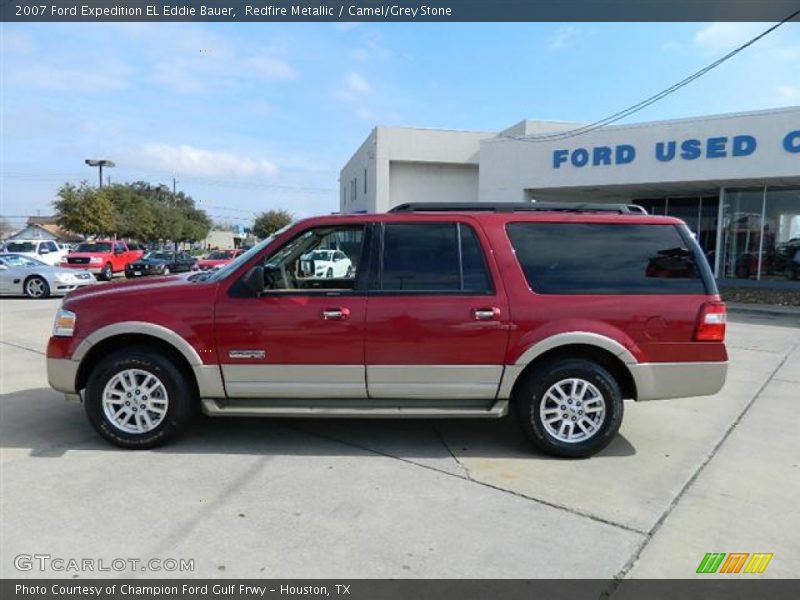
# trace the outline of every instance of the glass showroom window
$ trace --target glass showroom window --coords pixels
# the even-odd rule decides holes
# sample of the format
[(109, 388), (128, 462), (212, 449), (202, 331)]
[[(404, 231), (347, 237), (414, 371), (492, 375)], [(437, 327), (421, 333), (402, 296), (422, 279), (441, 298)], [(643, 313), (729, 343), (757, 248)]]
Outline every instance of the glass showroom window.
[(761, 278), (780, 279), (790, 279), (800, 282), (800, 188), (783, 189), (777, 188), (768, 188), (766, 196), (763, 231), (764, 247), (763, 252), (764, 258), (761, 270)]
[(744, 190), (725, 190), (722, 215), (721, 276), (729, 278), (750, 279), (798, 279), (800, 275), (800, 188), (761, 188)]
[(754, 279), (758, 277), (760, 262), (760, 256), (763, 252), (761, 243), (762, 215), (764, 204), (764, 188), (741, 190), (726, 189), (724, 194), (721, 227), (722, 242), (721, 247), (720, 278)]

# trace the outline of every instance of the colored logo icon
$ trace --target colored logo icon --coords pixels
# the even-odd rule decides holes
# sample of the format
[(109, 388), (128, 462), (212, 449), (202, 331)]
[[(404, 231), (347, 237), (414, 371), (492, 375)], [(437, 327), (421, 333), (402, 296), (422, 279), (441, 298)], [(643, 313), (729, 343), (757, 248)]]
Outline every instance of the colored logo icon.
[(774, 555), (770, 553), (706, 553), (696, 570), (697, 573), (706, 574), (737, 574), (741, 573), (758, 574), (763, 573)]

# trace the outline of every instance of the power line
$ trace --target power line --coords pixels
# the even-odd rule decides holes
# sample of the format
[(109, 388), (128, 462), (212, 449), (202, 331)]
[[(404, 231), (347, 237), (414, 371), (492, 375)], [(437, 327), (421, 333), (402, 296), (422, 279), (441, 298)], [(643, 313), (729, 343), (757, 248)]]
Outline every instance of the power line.
[(742, 51), (757, 42), (800, 14), (800, 9), (766, 30), (700, 70), (656, 94), (638, 103), (598, 121), (573, 129), (556, 133), (526, 136), (499, 136), (517, 141), (529, 142), (533, 143), (562, 140), (585, 134), (611, 124), (636, 113), (684, 87), (735, 56)]

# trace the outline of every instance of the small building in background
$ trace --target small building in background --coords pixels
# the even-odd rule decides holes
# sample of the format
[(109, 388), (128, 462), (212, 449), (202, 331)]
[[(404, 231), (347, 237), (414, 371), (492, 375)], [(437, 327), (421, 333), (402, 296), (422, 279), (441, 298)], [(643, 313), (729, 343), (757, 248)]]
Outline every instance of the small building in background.
[(36, 216), (32, 216), (28, 218), (25, 228), (6, 238), (10, 240), (50, 240), (62, 243), (76, 243), (85, 240), (80, 235), (62, 228), (57, 224), (55, 216), (42, 217)]

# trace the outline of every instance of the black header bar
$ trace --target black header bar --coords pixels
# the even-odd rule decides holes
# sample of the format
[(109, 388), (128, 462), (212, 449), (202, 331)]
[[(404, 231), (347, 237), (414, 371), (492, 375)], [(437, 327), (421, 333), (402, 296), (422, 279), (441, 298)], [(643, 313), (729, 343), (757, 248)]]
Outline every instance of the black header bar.
[(168, 21), (269, 22), (522, 22), (530, 21), (619, 22), (678, 22), (745, 21), (778, 22), (800, 9), (800, 0), (384, 0), (327, 0), (252, 0), (243, 2), (238, 0), (170, 1), (150, 0), (0, 0), (0, 22), (153, 22)]

